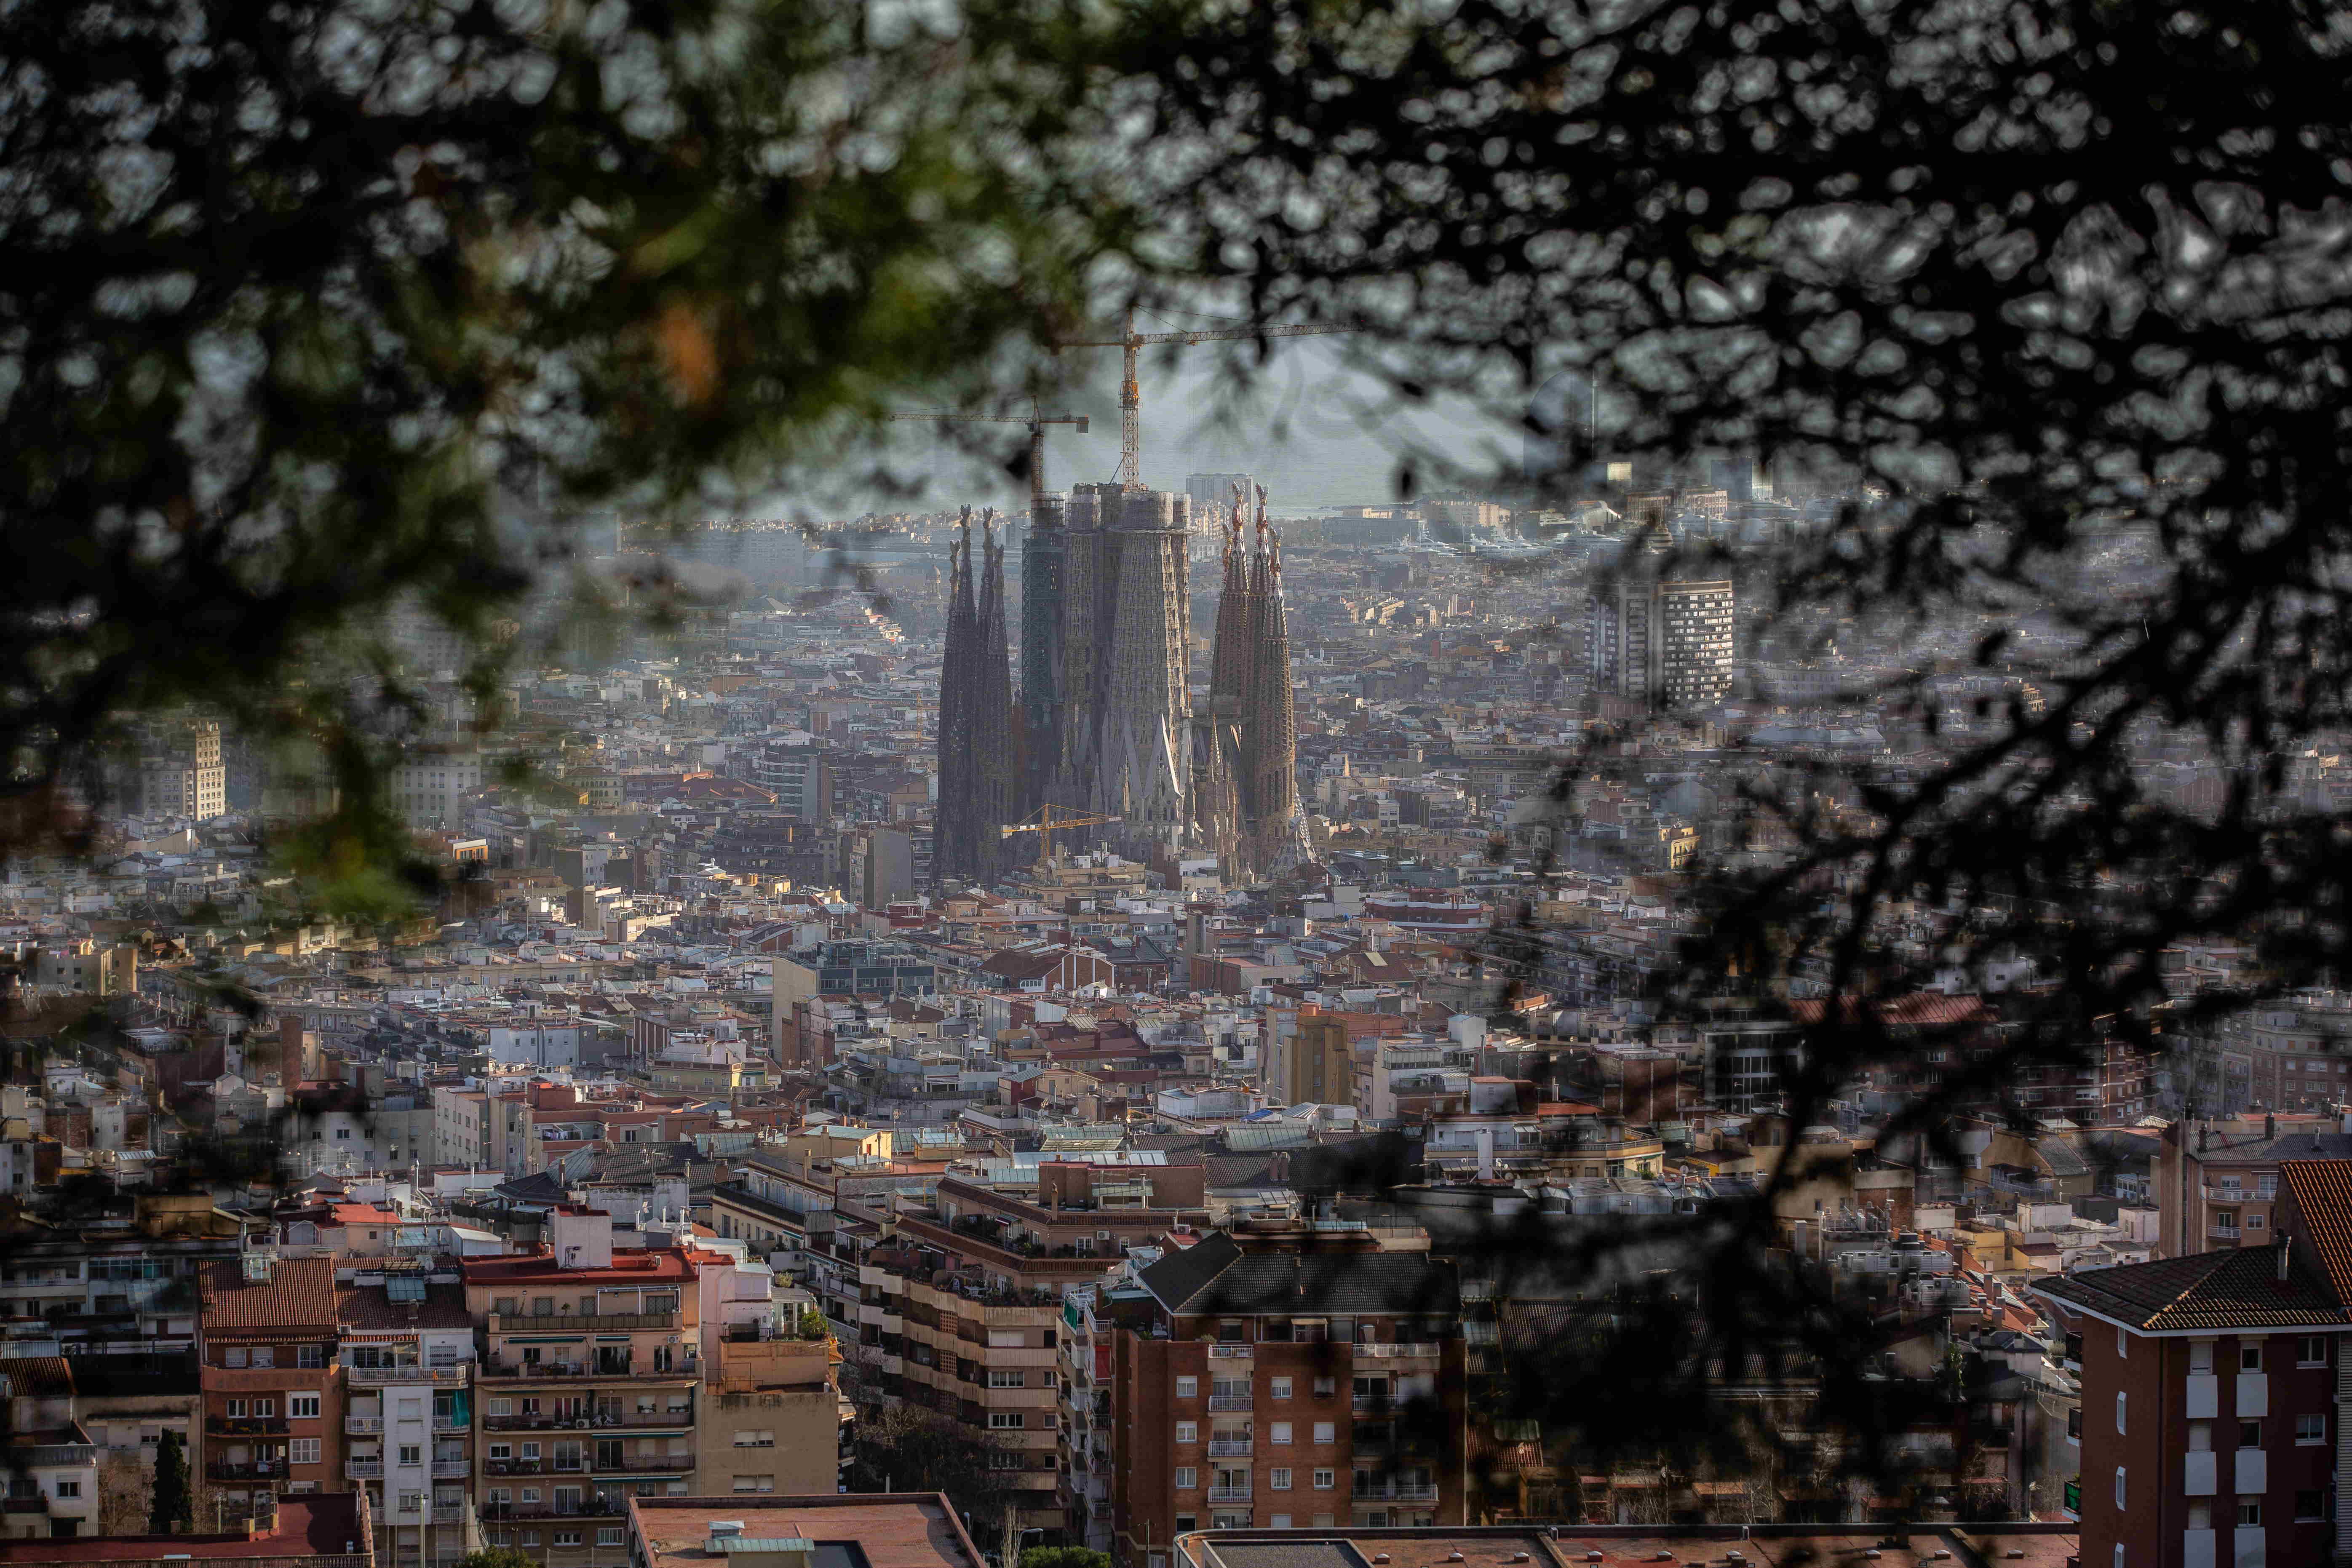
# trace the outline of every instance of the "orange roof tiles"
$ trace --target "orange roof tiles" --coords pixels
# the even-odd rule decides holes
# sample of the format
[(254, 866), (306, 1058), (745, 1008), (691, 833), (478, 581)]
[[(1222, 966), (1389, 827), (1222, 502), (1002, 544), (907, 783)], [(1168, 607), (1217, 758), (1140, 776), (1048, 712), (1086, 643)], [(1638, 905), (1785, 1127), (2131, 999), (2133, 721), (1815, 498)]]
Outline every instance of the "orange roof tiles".
[(2281, 1163), (2281, 1173), (2303, 1227), (2302, 1237), (2339, 1300), (2352, 1303), (2352, 1160), (2291, 1160)]
[(337, 1323), (332, 1258), (276, 1259), (268, 1280), (244, 1279), (240, 1258), (218, 1259), (207, 1265), (200, 1279), (204, 1326), (207, 1335), (254, 1330), (314, 1330), (331, 1332)]

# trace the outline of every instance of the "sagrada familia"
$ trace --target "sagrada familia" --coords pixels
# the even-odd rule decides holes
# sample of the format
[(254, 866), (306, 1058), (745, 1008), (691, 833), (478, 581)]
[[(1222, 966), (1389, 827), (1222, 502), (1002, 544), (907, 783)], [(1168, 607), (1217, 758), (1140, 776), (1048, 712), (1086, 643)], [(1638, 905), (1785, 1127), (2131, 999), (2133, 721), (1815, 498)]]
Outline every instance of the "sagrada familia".
[(1114, 820), (1068, 836), (1105, 845), (1139, 861), (1167, 863), (1184, 853), (1213, 854), (1228, 881), (1275, 877), (1309, 855), (1297, 790), (1290, 669), (1278, 535), (1266, 521), (1265, 492), (1235, 495), (1213, 521), (1222, 541), (1223, 574), (1206, 701), (1195, 710), (1189, 684), (1191, 497), (1105, 484), (1036, 497), (1024, 552), (1020, 700), (1012, 691), (1003, 544), (991, 514), (981, 517), (977, 568), (970, 510), (954, 549), (940, 705), (934, 880), (986, 885), (1034, 854), (1035, 835), (1006, 836), (1002, 829), (1046, 805)]

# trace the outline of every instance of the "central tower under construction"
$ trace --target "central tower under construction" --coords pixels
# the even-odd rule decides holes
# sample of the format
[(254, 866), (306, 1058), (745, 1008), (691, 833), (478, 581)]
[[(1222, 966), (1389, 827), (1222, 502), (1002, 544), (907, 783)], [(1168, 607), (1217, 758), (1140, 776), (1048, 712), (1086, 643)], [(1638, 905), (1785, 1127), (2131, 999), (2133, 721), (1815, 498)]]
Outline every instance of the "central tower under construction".
[(1215, 626), (1210, 691), (1193, 747), (1196, 830), (1199, 842), (1215, 850), (1228, 876), (1243, 880), (1278, 873), (1310, 858), (1296, 787), (1296, 737), (1286, 611), (1282, 590), (1279, 535), (1268, 524), (1264, 487), (1256, 487), (1255, 525), (1252, 529), (1247, 496), (1236, 486), (1223, 540), (1223, 574)]

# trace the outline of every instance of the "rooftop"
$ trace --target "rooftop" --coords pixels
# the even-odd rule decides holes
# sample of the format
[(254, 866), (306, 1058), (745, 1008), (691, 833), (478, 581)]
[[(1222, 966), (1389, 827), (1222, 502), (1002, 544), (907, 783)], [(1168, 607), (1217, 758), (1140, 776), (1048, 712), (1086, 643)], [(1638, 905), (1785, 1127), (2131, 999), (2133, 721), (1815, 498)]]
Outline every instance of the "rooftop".
[[(724, 1563), (727, 1554), (706, 1549), (713, 1521), (739, 1524), (740, 1536), (749, 1541), (805, 1540), (815, 1543), (817, 1568), (827, 1568), (827, 1545), (855, 1544), (866, 1568), (982, 1568), (981, 1557), (940, 1493), (879, 1494), (760, 1497), (752, 1507), (746, 1497), (633, 1497), (629, 1500), (632, 1534), (646, 1546), (642, 1560), (651, 1565)], [(858, 1563), (858, 1554), (835, 1553), (835, 1562)]]
[(2299, 1258), (2290, 1258), (2284, 1279), (2279, 1278), (2277, 1248), (2267, 1247), (2232, 1249), (2091, 1271), (2035, 1282), (2037, 1293), (2142, 1331), (2269, 1327), (2322, 1326), (2352, 1323), (2352, 1315)]

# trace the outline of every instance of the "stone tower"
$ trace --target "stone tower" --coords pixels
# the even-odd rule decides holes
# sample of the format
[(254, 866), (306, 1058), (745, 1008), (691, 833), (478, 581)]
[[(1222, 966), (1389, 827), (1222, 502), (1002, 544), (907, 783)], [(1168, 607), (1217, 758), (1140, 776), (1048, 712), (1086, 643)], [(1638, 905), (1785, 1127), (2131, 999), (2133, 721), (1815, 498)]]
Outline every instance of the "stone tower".
[(1237, 489), (1223, 544), (1223, 580), (1218, 611), (1206, 722), (1197, 729), (1194, 751), (1195, 835), (1238, 879), (1269, 875), (1305, 859), (1309, 852), (1296, 792), (1296, 745), (1286, 612), (1282, 593), (1279, 536), (1267, 522), (1263, 487), (1257, 487), (1255, 528), (1249, 530), (1245, 500)]
[(1024, 725), (1011, 689), (1003, 575), (1003, 552), (992, 512), (982, 517), (981, 562), (975, 574), (971, 510), (966, 508), (951, 553), (952, 568), (938, 727), (939, 799), (934, 820), (933, 880), (992, 884), (1006, 863), (1002, 825), (1019, 819), (1024, 772)]

